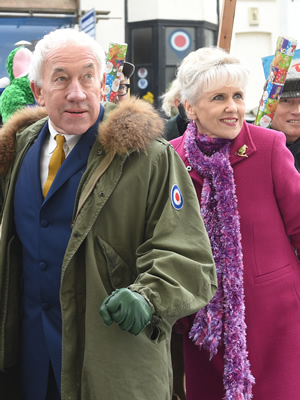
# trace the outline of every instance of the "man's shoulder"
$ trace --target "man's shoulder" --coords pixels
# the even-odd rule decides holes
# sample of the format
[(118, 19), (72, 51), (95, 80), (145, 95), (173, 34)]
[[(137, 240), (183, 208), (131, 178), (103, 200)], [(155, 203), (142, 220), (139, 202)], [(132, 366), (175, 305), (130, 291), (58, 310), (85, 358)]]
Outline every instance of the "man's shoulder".
[(16, 132), (21, 131), (32, 125), (37, 122), (49, 116), (48, 115), (45, 107), (37, 106), (32, 107), (26, 107), (19, 110), (15, 112), (3, 126), (1, 129), (1, 132), (13, 131)]
[(164, 136), (167, 140), (171, 140), (179, 136), (180, 135), (178, 130), (177, 121), (177, 116), (171, 118), (165, 122), (164, 129)]
[(163, 131), (163, 120), (151, 104), (143, 100), (132, 97), (115, 107), (106, 105), (105, 109), (103, 122), (99, 124), (98, 137), (103, 146), (106, 151), (121, 154), (127, 154), (134, 151), (147, 153), (152, 142), (156, 139), (161, 139)]
[(37, 106), (35, 107), (30, 107), (19, 110), (10, 117), (0, 129), (0, 158), (1, 162), (0, 167), (0, 173), (4, 173), (11, 164), (15, 156), (16, 150), (16, 142), (17, 140), (21, 149), (30, 138), (30, 135), (39, 133), (47, 119), (47, 114), (45, 108)]

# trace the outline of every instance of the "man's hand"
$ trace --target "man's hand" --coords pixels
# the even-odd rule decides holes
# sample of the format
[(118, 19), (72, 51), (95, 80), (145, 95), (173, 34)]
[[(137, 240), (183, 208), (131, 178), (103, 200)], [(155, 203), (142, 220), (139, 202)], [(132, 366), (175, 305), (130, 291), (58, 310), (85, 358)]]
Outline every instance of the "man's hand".
[(151, 320), (152, 316), (151, 308), (146, 299), (141, 295), (126, 288), (122, 288), (114, 291), (111, 295), (106, 298), (100, 308), (99, 312), (104, 321), (105, 325), (110, 326), (113, 322), (118, 323), (122, 330), (127, 331), (135, 335), (139, 334)]

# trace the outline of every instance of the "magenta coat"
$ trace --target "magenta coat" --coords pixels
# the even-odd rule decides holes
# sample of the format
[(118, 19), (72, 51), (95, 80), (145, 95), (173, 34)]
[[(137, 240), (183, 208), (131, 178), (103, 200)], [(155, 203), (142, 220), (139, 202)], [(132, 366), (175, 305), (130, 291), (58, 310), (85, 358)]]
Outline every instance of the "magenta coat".
[[(247, 328), (247, 345), (252, 373), (257, 381), (253, 388), (253, 400), (300, 400), (300, 265), (292, 245), (300, 252), (300, 175), (295, 169), (293, 156), (285, 145), (286, 141), (283, 133), (250, 125), (245, 122), (241, 132), (231, 145), (230, 158), (234, 173), (240, 218), (244, 265), (245, 313)], [(191, 326), (193, 317), (180, 321), (178, 325), (184, 334), (186, 373), (187, 400), (221, 400), (224, 395), (222, 379), (224, 364), (222, 350), (209, 362), (207, 352), (198, 348), (188, 337), (188, 331)], [(190, 166), (185, 154), (184, 143), (185, 135), (170, 141), (187, 166)], [(202, 177), (192, 168), (190, 175), (194, 183), (199, 200), (202, 187)], [(244, 145), (248, 146), (245, 157), (239, 156), (237, 151)]]

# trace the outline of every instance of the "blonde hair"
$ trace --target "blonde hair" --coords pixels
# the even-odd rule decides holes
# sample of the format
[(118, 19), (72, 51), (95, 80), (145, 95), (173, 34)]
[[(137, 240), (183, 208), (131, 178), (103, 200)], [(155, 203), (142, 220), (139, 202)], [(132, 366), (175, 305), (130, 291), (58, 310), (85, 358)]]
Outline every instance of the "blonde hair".
[(191, 105), (195, 105), (204, 93), (226, 86), (241, 87), (244, 91), (248, 81), (249, 72), (247, 68), (243, 66), (238, 58), (217, 47), (204, 47), (190, 53), (184, 58), (177, 71), (177, 78), (180, 84), (181, 90), (181, 99), (183, 103), (187, 99)]
[(161, 107), (162, 109), (168, 117), (171, 117), (172, 112), (172, 108), (176, 107), (175, 106), (175, 100), (177, 100), (181, 102), (180, 84), (178, 80), (179, 79), (174, 79), (171, 83), (170, 87), (168, 89), (160, 98), (162, 101), (162, 105)]

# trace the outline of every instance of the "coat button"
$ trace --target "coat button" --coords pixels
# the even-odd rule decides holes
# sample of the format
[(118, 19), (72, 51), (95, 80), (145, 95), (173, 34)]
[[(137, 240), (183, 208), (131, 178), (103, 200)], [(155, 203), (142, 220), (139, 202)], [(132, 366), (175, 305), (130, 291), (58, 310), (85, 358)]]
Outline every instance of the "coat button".
[(48, 227), (49, 223), (47, 219), (42, 219), (40, 222), (41, 226), (44, 227)]
[(48, 311), (51, 307), (49, 303), (42, 303), (42, 308), (44, 311)]
[(47, 268), (47, 264), (44, 262), (40, 262), (39, 267), (41, 271), (45, 271)]

